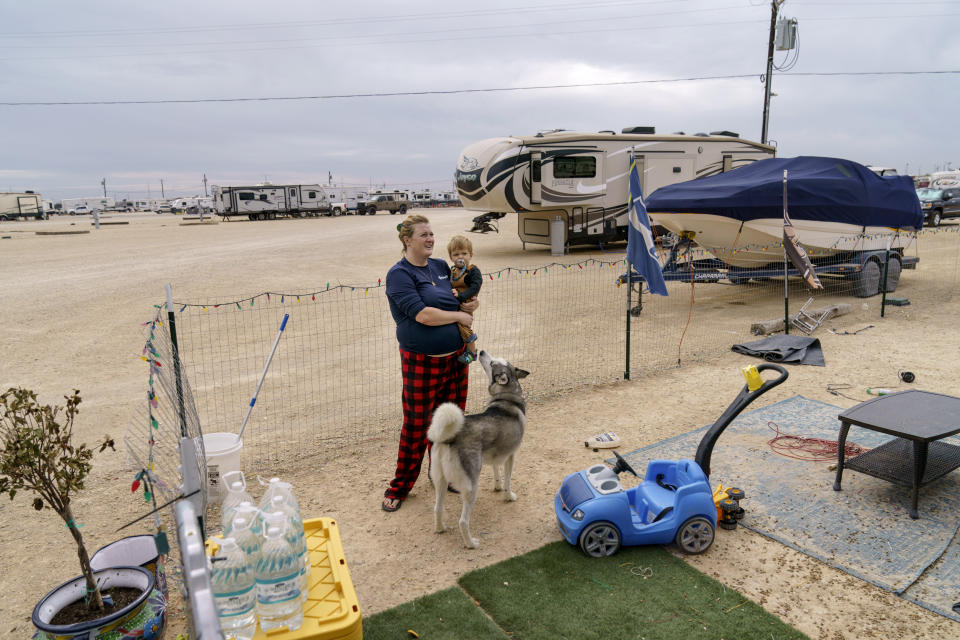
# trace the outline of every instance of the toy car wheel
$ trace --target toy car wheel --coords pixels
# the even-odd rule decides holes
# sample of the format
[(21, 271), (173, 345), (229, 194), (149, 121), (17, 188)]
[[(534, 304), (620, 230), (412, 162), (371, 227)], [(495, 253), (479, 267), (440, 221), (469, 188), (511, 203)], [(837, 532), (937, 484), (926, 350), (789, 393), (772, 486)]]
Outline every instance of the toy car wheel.
[(675, 539), (676, 544), (685, 552), (691, 554), (699, 554), (704, 552), (711, 546), (715, 536), (715, 531), (713, 526), (709, 520), (701, 516), (697, 516), (689, 519), (678, 529)]
[(587, 555), (593, 557), (602, 557), (614, 555), (619, 550), (621, 542), (619, 531), (611, 523), (599, 522), (589, 526), (580, 536), (579, 545), (582, 551)]

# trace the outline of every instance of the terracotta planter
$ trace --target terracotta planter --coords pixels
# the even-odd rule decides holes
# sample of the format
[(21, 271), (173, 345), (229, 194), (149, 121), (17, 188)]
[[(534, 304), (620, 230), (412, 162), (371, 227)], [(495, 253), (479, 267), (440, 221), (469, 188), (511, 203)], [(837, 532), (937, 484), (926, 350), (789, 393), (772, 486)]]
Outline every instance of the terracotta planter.
[(162, 637), (166, 620), (166, 601), (157, 588), (153, 573), (141, 567), (128, 566), (106, 569), (95, 572), (95, 580), (103, 587), (117, 586), (137, 588), (142, 591), (137, 600), (120, 610), (98, 619), (71, 625), (53, 625), (49, 622), (63, 607), (82, 598), (85, 594), (86, 586), (84, 578), (80, 576), (58, 586), (42, 598), (33, 611), (32, 622), (38, 631), (33, 637), (37, 640), (119, 640), (127, 638), (138, 638), (142, 640), (154, 640)]

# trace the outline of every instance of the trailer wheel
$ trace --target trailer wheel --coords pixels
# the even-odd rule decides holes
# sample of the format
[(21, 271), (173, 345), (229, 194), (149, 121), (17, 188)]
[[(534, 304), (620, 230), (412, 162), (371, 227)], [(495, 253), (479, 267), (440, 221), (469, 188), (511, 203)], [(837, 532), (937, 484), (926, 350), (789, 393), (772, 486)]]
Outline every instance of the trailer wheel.
[(879, 293), (880, 289), (881, 269), (879, 263), (874, 260), (868, 260), (856, 277), (854, 284), (854, 296), (863, 298), (870, 297)]
[(255, 214), (251, 213), (247, 215), (248, 219), (248, 220), (252, 221), (256, 220), (256, 218)]
[(902, 268), (901, 263), (898, 257), (891, 254), (887, 270), (886, 289), (886, 293), (894, 292), (897, 288)]

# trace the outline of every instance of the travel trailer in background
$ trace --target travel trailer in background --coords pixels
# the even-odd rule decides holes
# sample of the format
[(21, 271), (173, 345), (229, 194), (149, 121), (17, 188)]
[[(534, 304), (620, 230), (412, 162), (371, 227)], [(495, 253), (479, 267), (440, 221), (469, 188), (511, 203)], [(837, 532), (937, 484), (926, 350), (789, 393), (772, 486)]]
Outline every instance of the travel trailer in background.
[(169, 203), (164, 199), (142, 199), (133, 201), (133, 206), (136, 211), (150, 211), (159, 212), (162, 206)]
[(77, 207), (82, 207), (83, 212), (88, 213), (96, 209), (102, 211), (109, 208), (114, 208), (116, 204), (114, 198), (102, 197), (87, 197), (85, 198), (70, 198), (61, 200), (61, 211), (72, 215), (77, 213)]
[(960, 170), (953, 170), (949, 171), (931, 172), (928, 186), (931, 188), (936, 188), (940, 189), (947, 188), (954, 188), (960, 186)]
[(305, 217), (313, 217), (330, 214), (330, 200), (324, 189), (319, 184), (305, 185), (282, 185), (262, 184), (257, 186), (212, 187), (213, 206), (217, 214), (224, 217), (245, 216), (252, 220), (274, 219), (278, 216)]
[(328, 193), (332, 215), (337, 216), (357, 213), (358, 205), (359, 202), (367, 199), (367, 192), (356, 187), (329, 185), (324, 185), (324, 189)]
[(662, 186), (724, 172), (775, 155), (774, 147), (742, 139), (735, 133), (726, 131), (689, 135), (683, 134), (657, 135), (653, 127), (624, 128), (621, 134), (605, 130), (599, 133), (554, 131), (527, 136), (493, 138), (471, 144), (461, 152), (455, 175), (460, 202), (467, 209), (499, 213), (518, 212), (518, 232), (524, 246), (528, 243), (551, 245), (553, 222), (559, 218), (562, 223), (564, 246), (622, 240), (626, 240), (628, 227), (627, 206), (630, 162), (634, 157), (639, 165), (645, 196)]
[(194, 197), (179, 198), (170, 201), (169, 203), (173, 211), (191, 214), (199, 214), (213, 211), (213, 198), (209, 197), (194, 196)]
[(30, 191), (23, 192), (10, 192), (0, 193), (0, 220), (15, 220), (21, 218), (32, 218), (37, 220), (46, 218), (41, 195)]

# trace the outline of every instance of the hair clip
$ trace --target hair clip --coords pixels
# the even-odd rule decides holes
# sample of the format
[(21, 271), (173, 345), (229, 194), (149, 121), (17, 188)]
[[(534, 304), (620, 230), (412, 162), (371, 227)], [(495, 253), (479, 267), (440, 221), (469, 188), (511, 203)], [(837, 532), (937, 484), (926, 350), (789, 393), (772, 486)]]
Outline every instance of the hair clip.
[(400, 231), (402, 230), (402, 223), (398, 224), (397, 225), (397, 230)]

